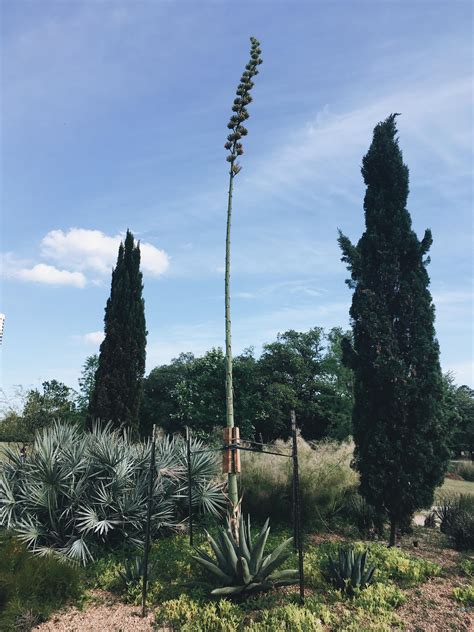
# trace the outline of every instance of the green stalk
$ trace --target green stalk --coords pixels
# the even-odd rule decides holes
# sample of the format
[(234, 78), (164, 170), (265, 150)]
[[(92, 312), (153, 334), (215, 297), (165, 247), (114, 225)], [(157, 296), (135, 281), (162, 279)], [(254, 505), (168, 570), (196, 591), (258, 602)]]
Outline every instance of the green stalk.
[[(233, 167), (233, 163), (231, 163), (229, 180), (227, 216), (226, 241), (225, 270), (225, 339), (226, 359), (225, 363), (226, 369), (226, 426), (230, 428), (234, 427), (233, 388), (233, 372), (231, 338), (230, 290), (230, 265), (231, 231), (232, 201), (234, 176)], [(238, 505), (238, 494), (237, 475), (232, 472), (228, 474), (228, 494), (232, 512), (234, 514)], [(234, 520), (237, 516), (233, 515)]]
[[(261, 63), (259, 43), (255, 38), (251, 37), (250, 59), (243, 72), (236, 93), (232, 108), (233, 113), (227, 126), (231, 131), (224, 146), (230, 152), (226, 158), (230, 164), (227, 215), (225, 267), (225, 318), (226, 374), (226, 428), (234, 428), (234, 422), (231, 329), (230, 300), (230, 262), (232, 206), (233, 184), (234, 178), (239, 172), (241, 168), (237, 162), (237, 158), (243, 154), (243, 146), (241, 140), (248, 132), (243, 123), (249, 116), (246, 107), (252, 100), (250, 92), (254, 84), (252, 80), (258, 73), (258, 67)], [(233, 470), (228, 475), (228, 494), (230, 506), (230, 523), (235, 539), (239, 542), (239, 523), (240, 511), (238, 494), (237, 475)], [(234, 470), (234, 466), (230, 469)]]

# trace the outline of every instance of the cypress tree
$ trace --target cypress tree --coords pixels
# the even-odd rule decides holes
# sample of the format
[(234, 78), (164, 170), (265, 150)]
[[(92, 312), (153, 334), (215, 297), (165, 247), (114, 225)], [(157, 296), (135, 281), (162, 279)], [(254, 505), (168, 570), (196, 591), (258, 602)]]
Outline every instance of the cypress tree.
[(340, 231), (338, 241), (352, 278), (346, 282), (354, 291), (350, 312), (354, 337), (353, 347), (347, 339), (344, 344), (344, 362), (354, 369), (354, 393), (353, 426), (355, 446), (355, 465), (360, 474), (360, 490), (365, 499), (390, 520), (390, 545), (394, 544), (397, 527), (406, 523), (417, 509), (431, 506), (435, 487), (442, 483), (448, 459), (447, 432), (442, 420), (442, 377), (439, 361), (439, 350), (434, 327), (434, 309), (429, 289), (429, 277), (426, 269), (430, 257), (424, 258), (432, 243), (431, 231), (427, 229), (421, 242), (412, 229), (410, 215), (406, 208), (409, 186), (409, 173), (398, 144), (395, 113), (375, 127), (371, 146), (363, 160), (362, 173), (366, 186), (364, 204), (366, 229), (356, 247)]
[(101, 345), (94, 387), (89, 407), (89, 427), (96, 418), (106, 422), (111, 421), (114, 427), (127, 427), (135, 434), (138, 429), (138, 417), (142, 394), (146, 352), (146, 326), (145, 322), (142, 275), (140, 271), (140, 247), (138, 242), (135, 246), (133, 234), (128, 229), (125, 240), (120, 244), (116, 266), (112, 273), (111, 292), (105, 308), (105, 336)]

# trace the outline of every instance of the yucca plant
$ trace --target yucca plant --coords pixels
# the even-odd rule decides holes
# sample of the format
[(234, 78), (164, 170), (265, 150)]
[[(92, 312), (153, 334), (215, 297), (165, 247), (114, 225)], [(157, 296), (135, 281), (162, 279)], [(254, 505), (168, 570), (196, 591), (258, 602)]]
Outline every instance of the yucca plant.
[[(56, 424), (37, 435), (28, 459), (23, 463), (14, 450), (5, 449), (6, 458), (0, 465), (0, 525), (16, 531), (19, 538), (40, 555), (55, 552), (85, 564), (92, 559), (99, 550), (127, 544), (141, 545), (146, 517), (147, 481), (151, 443), (133, 443), (128, 435), (107, 427), (96, 426), (92, 432), (83, 432), (71, 425)], [(185, 465), (186, 446), (181, 437), (164, 437), (157, 443), (151, 526), (154, 536), (163, 531), (176, 528), (186, 516), (185, 501), (187, 497), (187, 475)], [(213, 453), (201, 453), (192, 475), (192, 497), (195, 510), (216, 515), (226, 504), (221, 484), (214, 482), (219, 467)], [(203, 443), (197, 440), (191, 447), (196, 451), (202, 450)]]
[(327, 568), (324, 574), (326, 580), (337, 588), (342, 590), (352, 596), (356, 589), (362, 589), (369, 585), (373, 581), (375, 570), (375, 566), (366, 567), (368, 551), (360, 552), (355, 552), (353, 548), (346, 549), (340, 548), (338, 552), (338, 556), (335, 561), (329, 554)]
[(253, 540), (251, 532), (250, 517), (245, 520), (240, 514), (239, 533), (239, 540), (237, 541), (230, 527), (219, 529), (216, 540), (206, 532), (208, 540), (216, 559), (214, 559), (202, 550), (196, 549), (197, 554), (192, 557), (216, 578), (220, 586), (211, 591), (211, 595), (222, 596), (231, 596), (271, 589), (274, 586), (288, 585), (296, 583), (299, 578), (298, 571), (293, 569), (277, 570), (288, 558), (291, 554), (292, 537), (283, 542), (271, 553), (264, 557), (264, 551), (270, 530), (268, 518), (260, 532)]

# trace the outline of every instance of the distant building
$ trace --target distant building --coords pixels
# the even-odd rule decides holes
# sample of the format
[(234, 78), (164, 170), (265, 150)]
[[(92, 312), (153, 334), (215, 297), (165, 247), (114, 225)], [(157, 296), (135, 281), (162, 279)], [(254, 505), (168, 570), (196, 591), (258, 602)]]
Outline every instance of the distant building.
[(0, 314), (0, 344), (2, 344), (3, 338), (4, 327), (5, 319), (5, 315), (1, 313)]

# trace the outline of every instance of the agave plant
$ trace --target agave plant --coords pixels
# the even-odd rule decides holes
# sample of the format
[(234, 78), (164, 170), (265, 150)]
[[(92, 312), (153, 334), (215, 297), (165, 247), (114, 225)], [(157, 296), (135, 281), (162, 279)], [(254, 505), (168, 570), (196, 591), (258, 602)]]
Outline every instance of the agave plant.
[[(28, 459), (24, 463), (14, 450), (5, 449), (6, 460), (0, 464), (0, 525), (14, 530), (31, 549), (40, 554), (59, 553), (84, 564), (93, 559), (99, 549), (128, 543), (141, 545), (146, 517), (147, 484), (151, 443), (133, 443), (128, 436), (108, 427), (95, 427), (91, 433), (83, 432), (71, 425), (56, 424), (37, 435)], [(151, 526), (154, 536), (163, 530), (176, 528), (185, 516), (183, 506), (187, 491), (187, 473), (184, 464), (186, 449), (184, 441), (178, 437), (165, 437), (157, 443)], [(213, 480), (219, 468), (213, 454), (201, 453), (192, 478), (192, 497), (195, 510), (217, 514), (225, 504), (225, 498), (220, 485)], [(192, 450), (202, 450), (202, 442), (194, 442)]]
[(360, 552), (355, 552), (353, 548), (346, 549), (340, 548), (338, 552), (338, 557), (336, 561), (329, 555), (328, 562), (328, 566), (324, 575), (326, 580), (337, 588), (342, 590), (351, 595), (354, 594), (355, 589), (362, 589), (369, 585), (373, 580), (375, 570), (375, 566), (373, 565), (366, 569), (366, 564), (368, 551)]
[[(119, 571), (119, 575), (123, 583), (124, 587), (139, 584), (142, 580), (144, 573), (145, 566), (143, 556), (138, 556), (129, 560), (125, 560), (123, 567), (123, 571)], [(149, 564), (148, 571), (148, 578), (152, 576), (157, 564), (157, 559), (151, 564)]]
[(215, 576), (220, 586), (211, 591), (211, 595), (222, 596), (229, 596), (269, 589), (274, 586), (285, 585), (296, 583), (299, 577), (297, 569), (276, 570), (291, 554), (291, 544), (294, 538), (289, 538), (282, 543), (271, 553), (263, 557), (266, 544), (270, 530), (268, 518), (260, 532), (253, 540), (251, 535), (250, 516), (246, 522), (241, 514), (239, 526), (239, 542), (235, 541), (231, 528), (221, 528), (218, 532), (216, 541), (210, 534), (206, 532), (209, 543), (215, 555), (215, 560), (204, 551), (196, 549), (197, 554), (192, 557)]

